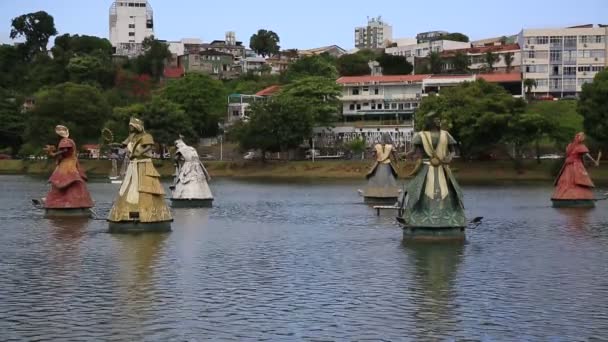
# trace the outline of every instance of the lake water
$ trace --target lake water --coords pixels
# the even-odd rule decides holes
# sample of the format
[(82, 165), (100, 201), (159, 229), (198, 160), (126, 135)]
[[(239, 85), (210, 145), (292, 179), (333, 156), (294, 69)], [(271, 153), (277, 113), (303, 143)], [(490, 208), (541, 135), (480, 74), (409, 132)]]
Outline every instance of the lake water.
[[(107, 234), (107, 223), (101, 220), (47, 220), (30, 203), (30, 198), (40, 198), (46, 190), (45, 180), (20, 176), (0, 176), (0, 340), (70, 341), (75, 340), (157, 341), (246, 340), (412, 340), (563, 341), (608, 339), (608, 201), (599, 202), (594, 210), (557, 210), (550, 207), (551, 186), (464, 187), (468, 217), (485, 216), (482, 226), (468, 231), (466, 244), (403, 245), (402, 232), (391, 212), (378, 217), (356, 192), (365, 182), (269, 182), (214, 179), (211, 185), (216, 199), (213, 209), (174, 209), (173, 232), (165, 234), (117, 235)], [(94, 181), (89, 184), (99, 215), (106, 215), (118, 186)]]

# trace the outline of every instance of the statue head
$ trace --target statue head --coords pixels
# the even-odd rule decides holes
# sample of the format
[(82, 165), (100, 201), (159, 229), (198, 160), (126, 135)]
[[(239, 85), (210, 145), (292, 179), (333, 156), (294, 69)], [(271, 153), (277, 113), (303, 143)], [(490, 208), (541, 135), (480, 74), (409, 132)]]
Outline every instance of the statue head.
[(131, 117), (129, 124), (129, 131), (131, 132), (135, 132), (139, 133), (144, 132), (144, 124), (143, 120), (133, 117)]
[(381, 143), (385, 145), (388, 144), (393, 144), (393, 142), (390, 134), (388, 133), (383, 133), (381, 139)]
[(63, 138), (68, 138), (69, 136), (69, 131), (67, 127), (62, 125), (57, 125), (55, 128), (55, 130), (56, 134), (57, 134)]
[(425, 128), (430, 130), (431, 129), (440, 129), (441, 125), (441, 119), (440, 114), (434, 111), (431, 111), (424, 116)]

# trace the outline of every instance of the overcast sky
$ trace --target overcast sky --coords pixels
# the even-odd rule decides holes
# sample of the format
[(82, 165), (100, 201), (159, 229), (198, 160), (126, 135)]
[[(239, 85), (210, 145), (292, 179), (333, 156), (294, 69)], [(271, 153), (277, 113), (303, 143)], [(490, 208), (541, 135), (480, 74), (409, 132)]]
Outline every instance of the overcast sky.
[[(608, 23), (608, 0), (587, 0), (565, 1), (558, 0), (466, 1), (423, 1), (389, 0), (380, 1), (344, 0), (271, 0), (261, 1), (149, 0), (154, 10), (155, 32), (158, 39), (177, 40), (184, 38), (200, 38), (207, 42), (216, 39), (223, 39), (225, 31), (236, 31), (237, 39), (248, 45), (249, 37), (260, 28), (274, 30), (280, 37), (281, 47), (303, 49), (335, 44), (347, 49), (354, 47), (354, 27), (366, 25), (367, 17), (381, 15), (384, 20), (393, 26), (394, 38), (413, 37), (419, 32), (434, 30), (466, 33), (472, 40), (518, 33), (523, 28), (561, 27), (592, 23)], [(59, 33), (84, 34), (108, 38), (109, 24), (108, 13), (112, 1), (104, 0), (0, 0), (0, 42), (9, 43), (10, 22), (12, 18), (25, 13), (43, 10), (55, 17), (55, 24)]]

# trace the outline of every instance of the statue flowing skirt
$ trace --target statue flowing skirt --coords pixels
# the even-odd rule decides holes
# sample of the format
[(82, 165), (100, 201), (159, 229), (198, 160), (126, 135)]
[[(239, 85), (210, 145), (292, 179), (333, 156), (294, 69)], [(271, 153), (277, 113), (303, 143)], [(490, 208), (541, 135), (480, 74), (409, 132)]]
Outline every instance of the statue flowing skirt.
[(372, 169), (367, 175), (368, 183), (364, 190), (363, 194), (365, 197), (380, 198), (397, 198), (399, 195), (399, 187), (397, 184), (397, 173), (391, 164), (384, 164), (376, 163)]
[(594, 198), (593, 190), (594, 185), (588, 175), (581, 161), (576, 161), (571, 163), (566, 163), (561, 170), (556, 183), (556, 187), (552, 197), (553, 200), (593, 200)]
[(130, 162), (118, 196), (113, 205), (108, 218), (109, 222), (132, 222), (137, 221), (143, 223), (151, 223), (172, 221), (172, 216), (164, 198), (164, 190), (160, 181), (160, 176), (152, 164), (151, 160), (136, 160)]
[(182, 167), (180, 173), (177, 177), (174, 190), (172, 196), (173, 199), (213, 199), (213, 197), (203, 169), (199, 162), (186, 162)]
[[(443, 228), (466, 227), (466, 221), (462, 199), (462, 194), (459, 186), (448, 167), (444, 167), (444, 172), (440, 174), (438, 168), (433, 168), (434, 176), (434, 189), (438, 189), (432, 199), (424, 192), (427, 186), (429, 166), (424, 164), (413, 180), (408, 183), (404, 201), (403, 219), (406, 226), (413, 227), (438, 228)], [(444, 177), (448, 192), (447, 196), (443, 199), (440, 193), (441, 181), (440, 177)]]
[[(51, 188), (45, 199), (45, 203), (44, 207), (47, 209), (70, 209), (89, 208), (93, 207), (93, 202), (84, 180), (76, 165), (71, 165), (75, 168), (72, 170), (66, 170), (66, 167), (60, 164), (53, 173), (49, 180)], [(71, 166), (66, 164), (67, 167)]]

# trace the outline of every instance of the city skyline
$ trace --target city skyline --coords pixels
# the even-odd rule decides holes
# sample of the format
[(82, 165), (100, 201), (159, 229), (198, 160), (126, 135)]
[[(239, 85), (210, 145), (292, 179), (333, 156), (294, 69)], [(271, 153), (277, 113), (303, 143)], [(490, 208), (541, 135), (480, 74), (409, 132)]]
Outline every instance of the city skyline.
[[(393, 38), (413, 37), (420, 32), (438, 30), (464, 33), (473, 40), (499, 36), (516, 34), (524, 28), (552, 28), (576, 25), (606, 23), (604, 14), (608, 8), (608, 3), (601, 0), (582, 0), (577, 2), (577, 9), (584, 9), (571, 16), (572, 8), (546, 0), (532, 2), (512, 1), (508, 10), (503, 6), (488, 7), (488, 3), (479, 0), (471, 1), (464, 5), (445, 1), (434, 5), (431, 12), (424, 14), (428, 7), (420, 3), (402, 3), (394, 0), (386, 1), (370, 9), (367, 3), (360, 1), (350, 1), (347, 6), (313, 0), (303, 3), (293, 3), (286, 7), (284, 2), (273, 0), (266, 2), (264, 9), (254, 3), (243, 3), (230, 7), (217, 3), (203, 4), (194, 0), (169, 1), (153, 0), (149, 2), (154, 10), (155, 31), (157, 39), (176, 40), (183, 38), (200, 38), (207, 42), (217, 39), (223, 39), (226, 31), (236, 31), (237, 39), (248, 46), (250, 36), (259, 29), (273, 30), (279, 35), (281, 48), (286, 49), (292, 48), (305, 49), (335, 44), (346, 49), (354, 48), (354, 28), (367, 24), (367, 17), (380, 16), (393, 27)], [(25, 0), (13, 3), (5, 2), (0, 3), (0, 43), (11, 43), (9, 36), (11, 19), (22, 14), (43, 10), (52, 15), (59, 33), (83, 34), (109, 38), (108, 12), (113, 1), (97, 0), (85, 3), (77, 0), (65, 0), (49, 3), (43, 0)], [(498, 13), (507, 10), (507, 15)]]

